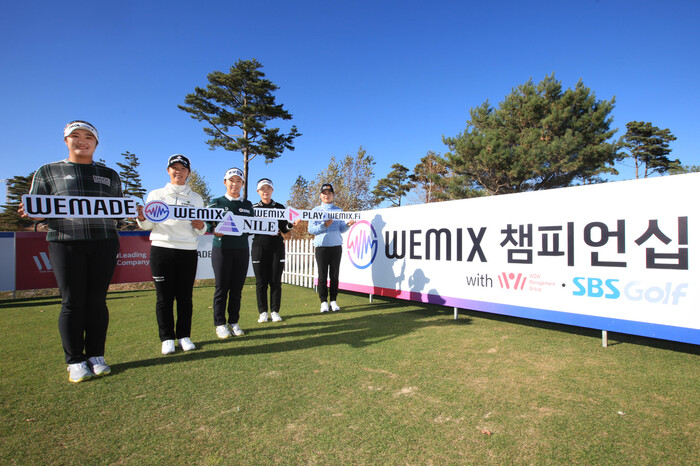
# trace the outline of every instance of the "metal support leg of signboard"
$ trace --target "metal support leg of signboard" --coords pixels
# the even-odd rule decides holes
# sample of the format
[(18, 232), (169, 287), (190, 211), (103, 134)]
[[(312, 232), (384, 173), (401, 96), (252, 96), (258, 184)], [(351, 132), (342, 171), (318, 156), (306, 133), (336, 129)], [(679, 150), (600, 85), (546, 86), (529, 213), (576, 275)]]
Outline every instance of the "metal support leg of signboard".
[(607, 331), (603, 330), (602, 333), (602, 347), (608, 347), (608, 336)]
[(371, 304), (373, 300), (373, 294), (369, 294), (369, 303)]
[(456, 307), (452, 308), (454, 309), (454, 320), (458, 320), (458, 308)]

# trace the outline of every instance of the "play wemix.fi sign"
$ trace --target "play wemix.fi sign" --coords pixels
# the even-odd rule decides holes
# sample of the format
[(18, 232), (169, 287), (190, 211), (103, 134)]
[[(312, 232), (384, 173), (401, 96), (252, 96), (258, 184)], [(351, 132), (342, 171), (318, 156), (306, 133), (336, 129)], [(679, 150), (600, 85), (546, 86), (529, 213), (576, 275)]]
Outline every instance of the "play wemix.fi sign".
[(340, 288), (461, 308), (698, 344), (700, 340), (700, 259), (700, 216), (694, 204), (700, 196), (700, 173), (648, 179), (367, 211), (345, 236)]

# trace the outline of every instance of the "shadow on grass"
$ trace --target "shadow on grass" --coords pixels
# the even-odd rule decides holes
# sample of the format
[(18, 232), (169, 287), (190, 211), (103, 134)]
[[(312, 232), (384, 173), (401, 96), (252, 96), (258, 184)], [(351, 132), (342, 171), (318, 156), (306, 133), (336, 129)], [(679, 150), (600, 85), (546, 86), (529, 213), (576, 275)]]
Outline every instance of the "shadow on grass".
[(31, 307), (35, 306), (50, 305), (56, 305), (61, 306), (62, 301), (60, 296), (49, 296), (45, 297), (39, 297), (23, 298), (7, 301), (0, 302), (0, 309), (11, 308)]
[[(61, 306), (62, 302), (62, 299), (60, 295), (53, 295), (51, 296), (39, 296), (23, 298), (19, 298), (11, 300), (0, 301), (0, 309), (11, 308), (16, 308), (46, 305), (56, 305)], [(141, 292), (154, 292), (154, 290), (142, 289), (136, 290), (128, 290), (110, 291), (107, 296), (107, 305), (112, 300), (125, 299), (139, 297)]]
[[(394, 321), (389, 324), (390, 328), (380, 330), (381, 335), (375, 335), (381, 326), (373, 329), (374, 325), (403, 314), (414, 314), (423, 312), (427, 316), (443, 315), (447, 318), (453, 316), (453, 308), (385, 297), (376, 297), (374, 303), (365, 305), (343, 306), (340, 316), (357, 312), (378, 311), (410, 306), (413, 310), (383, 315), (365, 315), (358, 318), (332, 322), (337, 328), (336, 333), (345, 337), (340, 343), (347, 344), (356, 344), (360, 347), (402, 335), (422, 326), (449, 325), (463, 325), (471, 323), (471, 317), (510, 323), (599, 339), (603, 338), (600, 330), (470, 310), (459, 309), (460, 318), (456, 322), (450, 318), (443, 323), (417, 324), (413, 329), (397, 331)], [(626, 343), (691, 354), (700, 355), (700, 346), (684, 343), (613, 332), (608, 332), (608, 346), (614, 346)], [(307, 336), (315, 334), (308, 329), (329, 328), (329, 323), (320, 322), (300, 324), (292, 324), (288, 322), (301, 318), (320, 315), (317, 311), (285, 317), (284, 326), (272, 326), (247, 330), (246, 340), (257, 338), (275, 339), (290, 336), (286, 333), (275, 333), (280, 328), (287, 329), (297, 325), (308, 328), (299, 332), (297, 336)], [(0, 309), (37, 306), (61, 306), (60, 296), (38, 296), (4, 301), (0, 301)], [(179, 353), (173, 356), (118, 365), (132, 367), (167, 363), (177, 361), (179, 357), (190, 359), (190, 354)], [(314, 336), (313, 342), (308, 344), (293, 343), (293, 350), (339, 343), (333, 334), (320, 337)], [(109, 291), (108, 302), (113, 299), (128, 299), (137, 297), (142, 293), (153, 293), (153, 289)], [(219, 351), (224, 354), (255, 354), (255, 348), (237, 348)], [(210, 340), (198, 344), (198, 348), (193, 354), (203, 352), (202, 347), (219, 344), (230, 344), (231, 340)], [(269, 351), (260, 350), (256, 352), (278, 352), (280, 344), (273, 344)], [(343, 294), (367, 297), (365, 293), (344, 291)], [(359, 331), (367, 332), (362, 339), (356, 335)], [(260, 332), (269, 334), (265, 336), (256, 334)], [(288, 347), (286, 341), (281, 351)], [(194, 289), (212, 287), (206, 285)]]
[[(441, 306), (435, 306), (402, 302), (347, 306), (339, 313), (294, 315), (284, 321), (283, 325), (267, 325), (260, 328), (246, 329), (246, 335), (242, 337), (233, 337), (224, 340), (218, 339), (196, 342), (197, 349), (188, 353), (179, 352), (173, 355), (110, 365), (114, 374), (136, 368), (175, 363), (182, 361), (203, 360), (220, 357), (280, 353), (305, 350), (313, 348), (337, 345), (344, 345), (354, 348), (363, 348), (408, 334), (422, 328), (453, 325), (468, 325), (472, 319), (450, 320), (433, 320)], [(381, 313), (382, 310), (397, 309), (397, 304), (401, 306), (410, 305), (413, 309), (395, 312)], [(320, 320), (313, 321), (293, 322), (312, 315), (318, 316)]]

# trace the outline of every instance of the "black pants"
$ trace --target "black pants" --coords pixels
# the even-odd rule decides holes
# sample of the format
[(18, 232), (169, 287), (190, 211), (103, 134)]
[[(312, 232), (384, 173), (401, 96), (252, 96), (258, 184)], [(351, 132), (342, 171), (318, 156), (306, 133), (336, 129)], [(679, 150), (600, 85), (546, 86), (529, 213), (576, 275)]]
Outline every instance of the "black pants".
[(116, 266), (119, 243), (118, 239), (57, 242), (49, 242), (50, 261), (62, 298), (62, 305), (58, 321), (59, 332), (62, 340), (66, 364), (80, 363), (90, 357), (104, 356), (109, 317), (106, 301), (106, 296), (110, 282)]
[[(150, 265), (154, 281), (157, 296), (156, 307), (156, 315), (159, 331), (159, 336), (161, 341), (178, 339), (190, 336), (193, 307), (192, 300), (192, 293), (197, 267), (197, 251), (152, 246), (150, 250)], [(175, 324), (173, 309), (174, 300), (177, 300), (177, 324)]]
[(212, 247), (212, 254), (211, 261), (215, 276), (215, 290), (213, 304), (214, 324), (217, 326), (227, 324), (226, 312), (228, 309), (228, 324), (238, 323), (240, 311), (241, 292), (246, 278), (250, 254), (248, 248), (229, 249), (218, 247)]
[(281, 302), (281, 278), (284, 270), (285, 262), (285, 249), (284, 242), (281, 240), (265, 241), (253, 241), (251, 253), (252, 257), (252, 264), (256, 279), (256, 293), (258, 309), (259, 313), (268, 312), (268, 306), (267, 291), (269, 285), (270, 293), (270, 311), (279, 313)]
[(342, 246), (332, 246), (328, 247), (316, 247), (315, 252), (315, 256), (318, 268), (318, 292), (321, 302), (326, 302), (329, 294), (327, 282), (329, 276), (330, 278), (330, 301), (335, 301), (337, 297), (339, 281), (339, 268), (342, 256)]

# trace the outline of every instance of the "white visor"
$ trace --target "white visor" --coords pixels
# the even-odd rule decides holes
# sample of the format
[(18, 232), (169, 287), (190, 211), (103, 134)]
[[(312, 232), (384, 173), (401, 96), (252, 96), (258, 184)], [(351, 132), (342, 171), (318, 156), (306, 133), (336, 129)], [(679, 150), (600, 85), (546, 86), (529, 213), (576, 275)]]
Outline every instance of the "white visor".
[(244, 177), (243, 172), (239, 169), (234, 167), (226, 171), (224, 178), (224, 180), (227, 180), (234, 176), (237, 176), (244, 180)]
[(98, 133), (96, 129), (91, 125), (85, 122), (75, 122), (68, 125), (64, 130), (64, 138), (71, 134), (74, 131), (78, 129), (83, 129), (88, 131), (93, 134), (96, 140), (99, 141)]
[(270, 188), (274, 190), (273, 184), (271, 180), (267, 179), (261, 179), (258, 183), (256, 189), (256, 190), (260, 190), (262, 187), (266, 185), (270, 187)]

